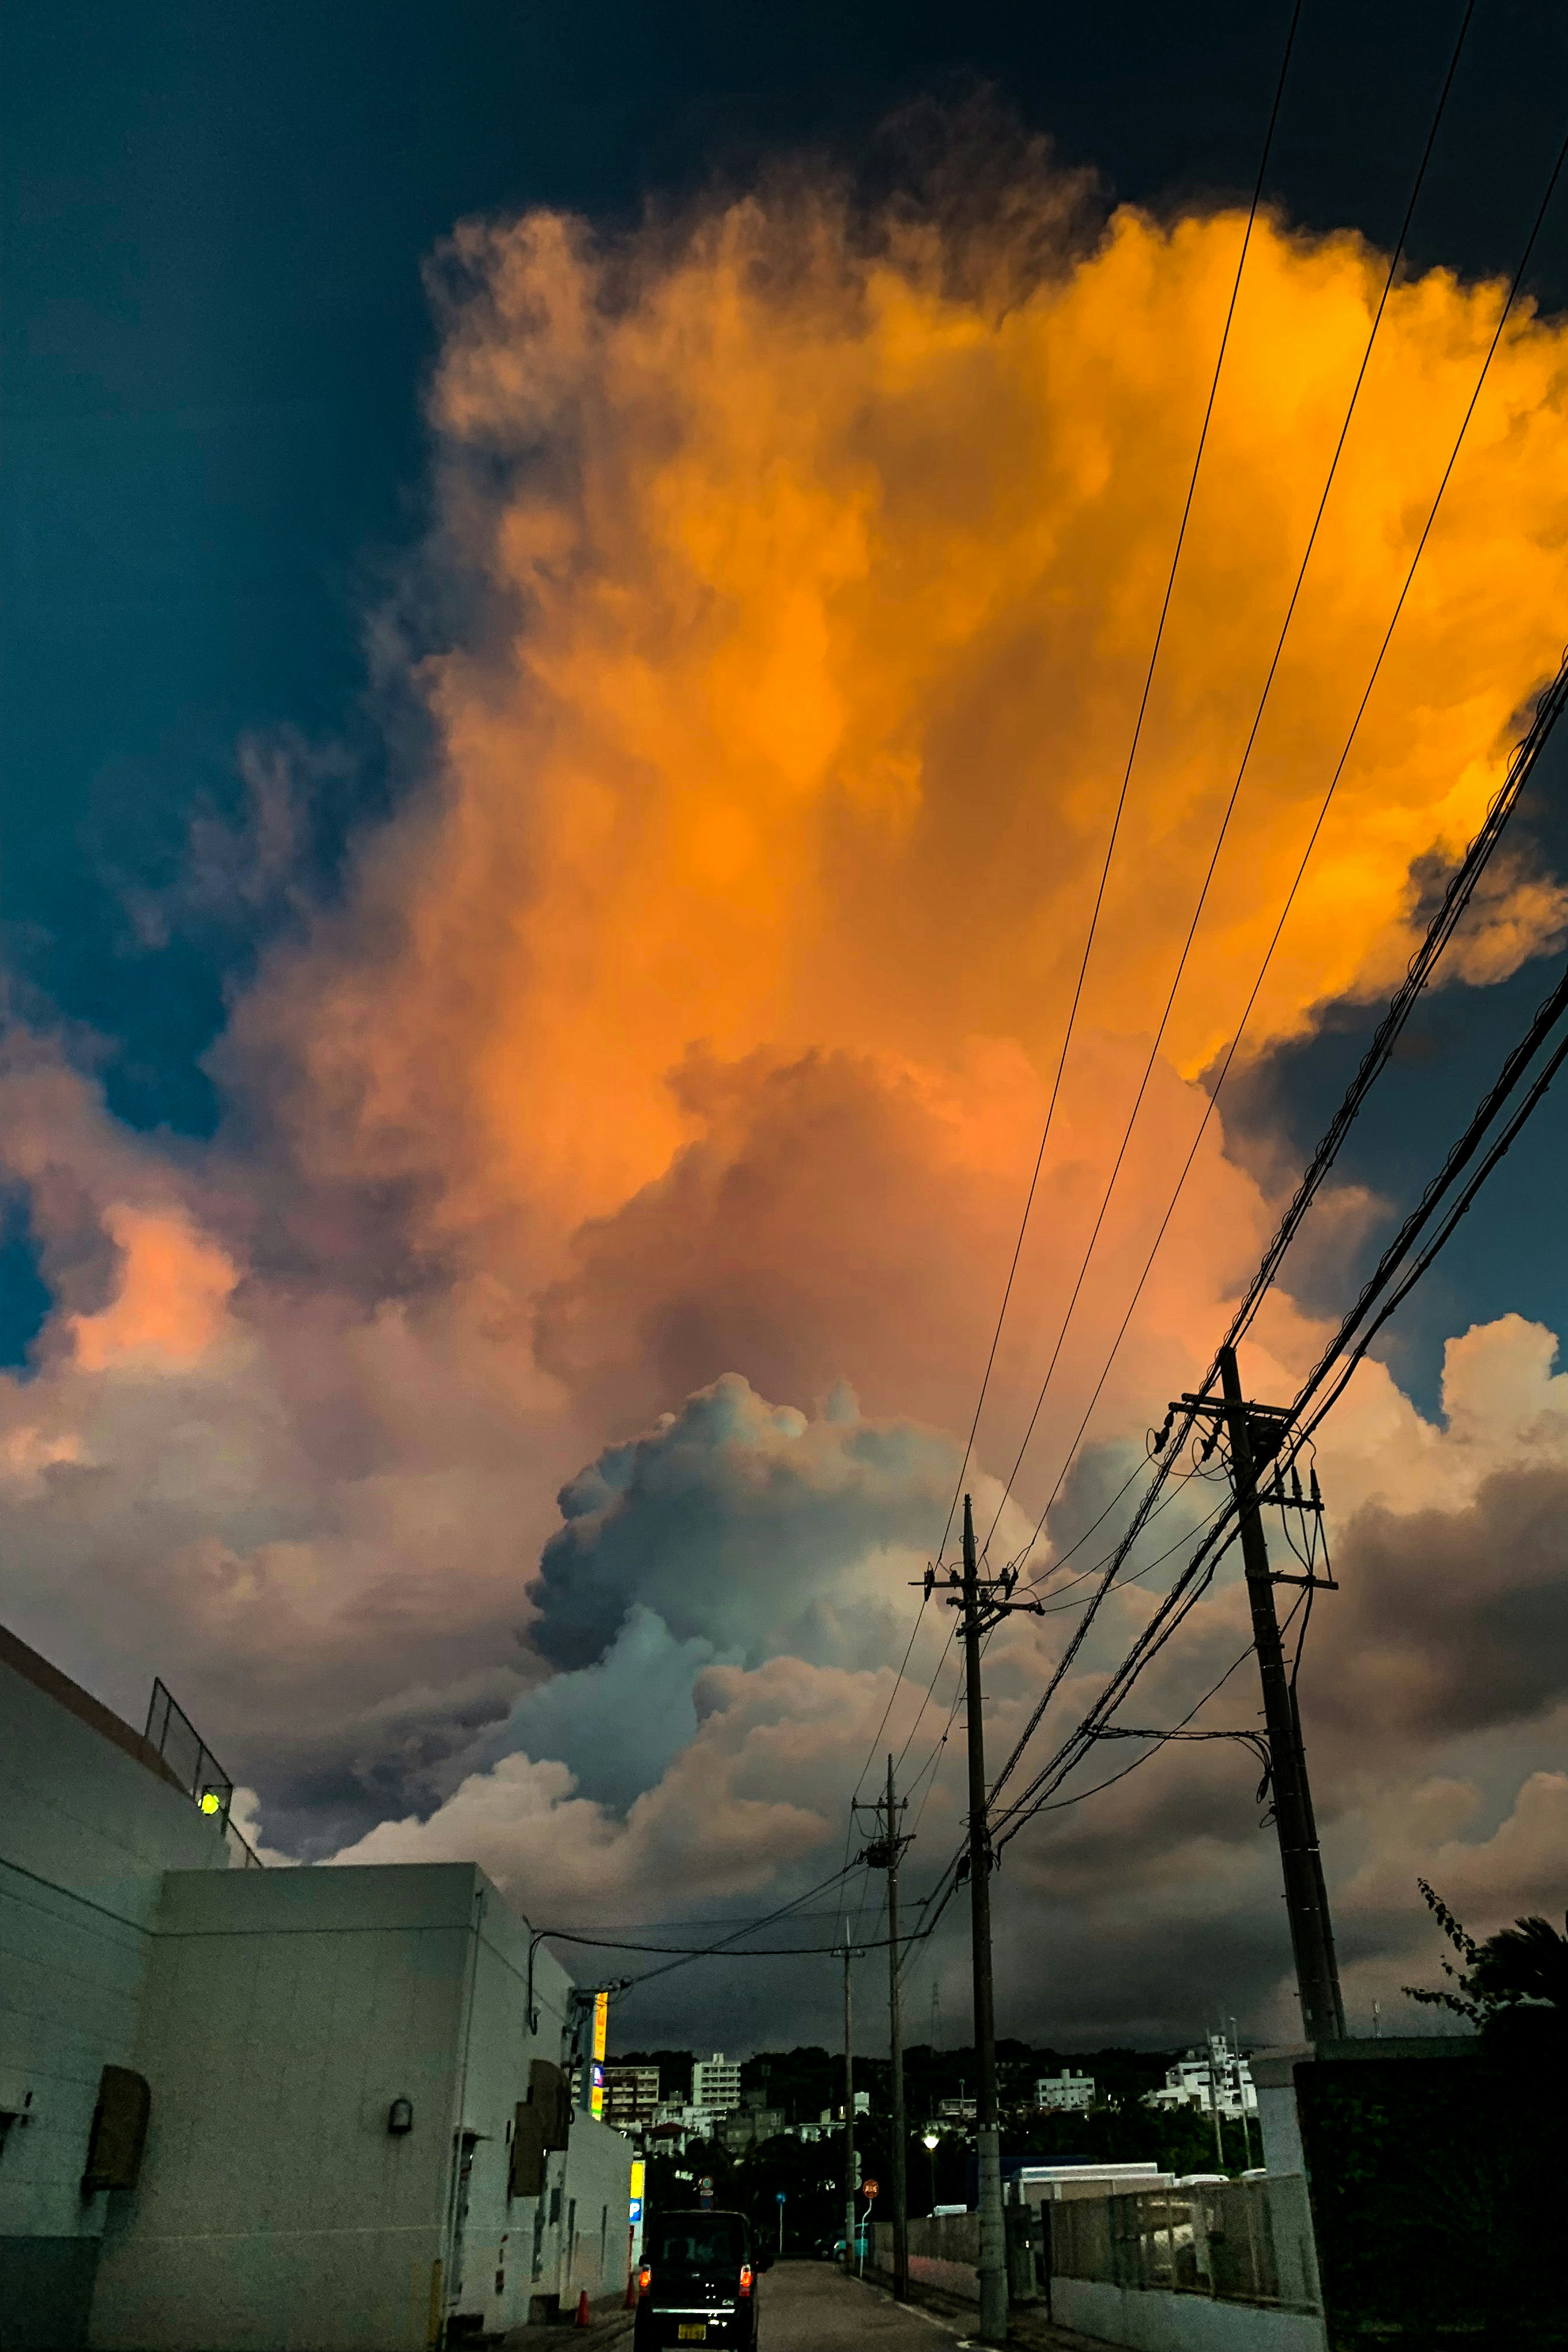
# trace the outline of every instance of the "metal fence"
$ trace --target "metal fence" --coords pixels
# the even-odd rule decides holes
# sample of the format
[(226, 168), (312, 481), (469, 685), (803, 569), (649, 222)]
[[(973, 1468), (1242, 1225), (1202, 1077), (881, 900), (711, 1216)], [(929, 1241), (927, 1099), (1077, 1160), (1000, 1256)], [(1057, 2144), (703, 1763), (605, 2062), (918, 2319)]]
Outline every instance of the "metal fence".
[(230, 1818), (235, 1787), (160, 1677), (154, 1680), (144, 1736), (176, 1780), (204, 1813), (216, 1818), (236, 1863), (244, 1867), (262, 1867), (259, 1858)]
[(1050, 2268), (1054, 2276), (1098, 2281), (1126, 2288), (1191, 2292), (1226, 2301), (1313, 2312), (1321, 2307), (1305, 2178), (1282, 2176), (1065, 2201), (1049, 2207)]

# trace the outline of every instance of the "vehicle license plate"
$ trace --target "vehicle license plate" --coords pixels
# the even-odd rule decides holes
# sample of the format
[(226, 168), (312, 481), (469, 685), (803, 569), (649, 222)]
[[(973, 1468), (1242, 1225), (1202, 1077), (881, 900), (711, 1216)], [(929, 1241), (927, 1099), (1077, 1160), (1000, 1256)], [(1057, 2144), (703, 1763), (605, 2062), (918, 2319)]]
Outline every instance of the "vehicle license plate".
[(679, 2323), (678, 2330), (679, 2340), (682, 2342), (702, 2342), (706, 2340), (707, 2329), (706, 2322)]

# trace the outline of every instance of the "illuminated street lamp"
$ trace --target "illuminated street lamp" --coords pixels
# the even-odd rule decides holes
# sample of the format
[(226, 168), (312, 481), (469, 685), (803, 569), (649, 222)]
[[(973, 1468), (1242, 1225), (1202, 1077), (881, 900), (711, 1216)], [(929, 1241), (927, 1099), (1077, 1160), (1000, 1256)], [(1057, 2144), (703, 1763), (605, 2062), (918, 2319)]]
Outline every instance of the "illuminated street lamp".
[(923, 2143), (927, 2148), (931, 2177), (931, 2202), (933, 2214), (935, 2207), (934, 2150), (938, 2143), (939, 2136), (936, 2132), (928, 2130), (922, 2137)]

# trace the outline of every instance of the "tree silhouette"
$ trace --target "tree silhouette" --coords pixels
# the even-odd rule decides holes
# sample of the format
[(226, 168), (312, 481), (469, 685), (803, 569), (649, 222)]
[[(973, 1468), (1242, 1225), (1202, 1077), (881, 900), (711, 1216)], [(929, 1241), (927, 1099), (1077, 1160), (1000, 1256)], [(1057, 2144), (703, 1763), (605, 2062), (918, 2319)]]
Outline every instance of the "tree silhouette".
[(1539, 1915), (1523, 1917), (1480, 1943), (1472, 1938), (1428, 1882), (1417, 1879), (1423, 1897), (1463, 1964), (1460, 1968), (1445, 1958), (1441, 1964), (1453, 1990), (1404, 1987), (1406, 1995), (1420, 2003), (1443, 2007), (1482, 2027), (1502, 2011), (1526, 2004), (1547, 2003), (1568, 2015), (1568, 1933), (1561, 1933)]

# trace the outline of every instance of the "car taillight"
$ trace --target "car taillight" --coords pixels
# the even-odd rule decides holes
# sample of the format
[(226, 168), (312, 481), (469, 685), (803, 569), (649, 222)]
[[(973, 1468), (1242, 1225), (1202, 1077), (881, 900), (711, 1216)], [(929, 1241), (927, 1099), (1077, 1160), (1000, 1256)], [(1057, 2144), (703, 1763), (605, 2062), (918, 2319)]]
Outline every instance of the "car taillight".
[(749, 2297), (752, 2292), (753, 2273), (751, 2264), (742, 2264), (740, 2273), (739, 2292), (742, 2298)]
[(652, 2272), (650, 2263), (645, 2263), (640, 2267), (637, 2277), (638, 2297), (647, 2297), (651, 2289)]

